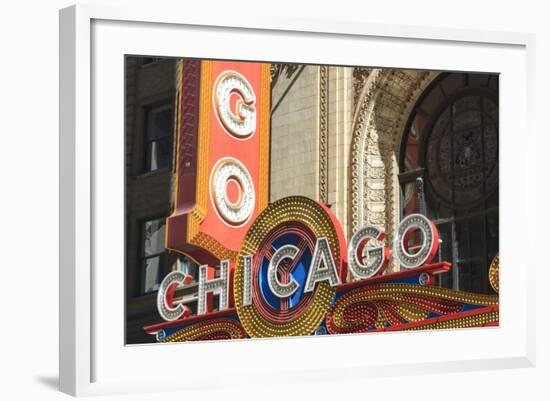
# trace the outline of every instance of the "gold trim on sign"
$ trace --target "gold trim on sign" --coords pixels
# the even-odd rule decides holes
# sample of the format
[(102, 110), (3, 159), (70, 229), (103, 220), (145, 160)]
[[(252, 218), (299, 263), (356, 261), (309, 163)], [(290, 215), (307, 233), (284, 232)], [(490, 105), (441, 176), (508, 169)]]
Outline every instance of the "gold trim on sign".
[(497, 253), (493, 259), (490, 265), (488, 276), (489, 276), (489, 282), (491, 286), (496, 293), (499, 293), (499, 253)]
[(432, 323), (421, 326), (412, 327), (404, 330), (403, 331), (446, 329), (450, 329), (474, 327), (478, 327), (493, 323), (499, 323), (499, 310), (495, 311), (487, 312), (478, 315), (474, 315), (458, 317), (450, 320), (445, 320)]
[(188, 243), (205, 249), (214, 255), (217, 259), (234, 259), (237, 253), (228, 249), (217, 240), (209, 235), (200, 231), (200, 224), (205, 218), (208, 205), (209, 175), (209, 154), (211, 127), (213, 79), (213, 61), (201, 61), (200, 86), (199, 113), (197, 161), (196, 194), (196, 203), (195, 207), (191, 212), (188, 220), (187, 239)]
[(197, 198), (197, 208), (193, 211), (199, 221), (203, 220), (206, 214), (208, 197), (209, 157), (209, 153), (211, 130), (211, 105), (213, 74), (213, 61), (201, 61), (200, 105), (199, 110), (198, 145), (198, 163), (196, 188)]
[(177, 107), (176, 136), (175, 172), (176, 179), (175, 184), (175, 193), (173, 209), (173, 214), (175, 214), (177, 209), (179, 193), (179, 160), (180, 148), (181, 126), (181, 112), (183, 93), (183, 60), (179, 59), (177, 64), (178, 72), (178, 78), (177, 87), (178, 89), (176, 107)]
[(270, 74), (271, 64), (261, 64), (260, 89), (260, 103), (261, 105), (259, 123), (259, 131), (260, 135), (259, 142), (259, 177), (258, 212), (264, 211), (268, 204), (269, 183), (270, 133), (270, 93), (271, 89), (270, 85), (271, 73)]
[(264, 317), (254, 304), (250, 305), (244, 305), (243, 300), (244, 272), (244, 255), (256, 254), (264, 239), (277, 226), (293, 221), (298, 221), (310, 229), (316, 238), (324, 237), (328, 239), (330, 248), (334, 253), (335, 260), (338, 266), (341, 260), (339, 238), (335, 227), (328, 213), (317, 203), (311, 199), (300, 196), (291, 196), (274, 202), (259, 215), (246, 234), (245, 238), (235, 265), (234, 285), (233, 290), (235, 306), (240, 321), (245, 330), (250, 337), (272, 337), (309, 335), (321, 324), (334, 299), (335, 291), (327, 282), (320, 282), (314, 290), (312, 302), (302, 314), (288, 322), (275, 322)]
[(210, 99), (212, 88), (212, 77), (213, 63), (210, 61), (201, 61), (199, 111), (199, 117), (197, 145), (197, 164), (196, 187), (195, 191), (196, 195), (196, 203), (194, 208), (189, 214), (187, 233), (187, 242), (194, 245), (198, 245), (196, 242), (199, 231), (199, 225), (206, 215), (207, 203), (208, 179), (208, 172), (210, 132), (210, 118), (211, 114), (210, 105)]
[(231, 339), (238, 339), (245, 338), (245, 333), (239, 323), (233, 320), (224, 318), (206, 322), (194, 324), (177, 331), (163, 339), (159, 341), (163, 343), (190, 341), (195, 341), (215, 333), (223, 332), (229, 335)]

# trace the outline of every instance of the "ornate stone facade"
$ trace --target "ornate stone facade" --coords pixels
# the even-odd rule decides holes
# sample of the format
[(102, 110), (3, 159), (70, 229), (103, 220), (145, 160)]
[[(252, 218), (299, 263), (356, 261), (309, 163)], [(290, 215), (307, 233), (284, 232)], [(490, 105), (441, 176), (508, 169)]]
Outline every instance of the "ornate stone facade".
[[(272, 189), (271, 202), (285, 195), (300, 194), (312, 197), (329, 205), (339, 218), (348, 237), (361, 226), (368, 223), (375, 224), (385, 229), (389, 242), (399, 218), (399, 184), (397, 179), (399, 154), (402, 135), (409, 115), (418, 98), (439, 73), (431, 71), (341, 67), (307, 66), (305, 75), (297, 78), (293, 89), (284, 91), (278, 86), (284, 86), (284, 79), (279, 79), (273, 89), (273, 103), (280, 103), (281, 107), (272, 118), (272, 162), (271, 179)], [(292, 161), (283, 161), (289, 155), (278, 155), (277, 152), (295, 148), (302, 145), (299, 167)], [(278, 143), (285, 138), (289, 139), (290, 143)], [(318, 85), (311, 85), (312, 76)], [(300, 179), (295, 177), (306, 177), (296, 185)]]
[(352, 69), (344, 67), (330, 67), (329, 92), (329, 130), (328, 141), (329, 145), (328, 166), (328, 203), (340, 221), (344, 232), (348, 232), (348, 209), (349, 174), (350, 136), (353, 113), (353, 92)]
[(319, 146), (319, 200), (324, 203), (328, 203), (328, 122), (328, 114), (329, 78), (329, 66), (320, 66), (319, 69)]
[(409, 114), (416, 101), (432, 80), (437, 76), (436, 72), (413, 70), (374, 69), (369, 75), (358, 101), (354, 116), (354, 121), (352, 130), (350, 174), (351, 180), (349, 225), (352, 232), (367, 223), (373, 224), (385, 228), (387, 241), (391, 240), (394, 227), (398, 224), (399, 214), (399, 184), (397, 179), (399, 155), (401, 140)]

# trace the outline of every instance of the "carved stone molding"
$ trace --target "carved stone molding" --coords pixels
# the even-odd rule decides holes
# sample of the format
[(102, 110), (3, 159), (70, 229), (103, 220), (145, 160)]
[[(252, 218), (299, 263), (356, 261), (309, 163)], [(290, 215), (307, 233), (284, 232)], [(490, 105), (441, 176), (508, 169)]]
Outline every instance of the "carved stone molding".
[(329, 66), (320, 66), (319, 77), (319, 142), (319, 201), (323, 203), (328, 203), (328, 98)]
[(371, 69), (357, 101), (352, 128), (350, 175), (350, 199), (351, 211), (349, 219), (350, 232), (354, 232), (363, 225), (368, 223), (378, 225), (387, 232), (387, 241), (391, 241), (392, 231), (398, 222), (399, 214), (398, 158), (401, 140), (409, 114), (420, 95), (438, 74), (437, 72), (409, 70)]
[(369, 76), (372, 71), (372, 68), (354, 67), (353, 70), (353, 79), (354, 107), (356, 107), (361, 91), (365, 84)]
[(277, 82), (280, 76), (284, 74), (287, 79), (293, 78), (292, 77), (301, 66), (300, 64), (281, 64), (273, 63), (270, 67), (271, 84), (272, 88)]

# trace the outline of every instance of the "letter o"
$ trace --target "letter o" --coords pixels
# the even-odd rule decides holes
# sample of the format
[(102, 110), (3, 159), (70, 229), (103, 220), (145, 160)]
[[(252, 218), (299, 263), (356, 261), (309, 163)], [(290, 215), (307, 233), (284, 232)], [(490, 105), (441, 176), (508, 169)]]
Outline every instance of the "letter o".
[[(223, 221), (232, 227), (241, 226), (247, 222), (254, 212), (255, 206), (255, 191), (252, 177), (244, 165), (236, 159), (227, 157), (220, 159), (213, 168), (210, 179), (210, 193), (211, 199), (216, 211)], [(236, 185), (238, 192), (238, 199), (235, 201), (230, 200), (228, 196), (228, 183), (231, 182)]]
[[(410, 214), (401, 221), (397, 228), (393, 243), (393, 254), (404, 268), (410, 269), (419, 267), (430, 262), (436, 254), (439, 246), (439, 236), (438, 231), (434, 223), (421, 214)], [(405, 243), (411, 230), (419, 230), (422, 235), (422, 244), (419, 250), (414, 253), (409, 252)]]

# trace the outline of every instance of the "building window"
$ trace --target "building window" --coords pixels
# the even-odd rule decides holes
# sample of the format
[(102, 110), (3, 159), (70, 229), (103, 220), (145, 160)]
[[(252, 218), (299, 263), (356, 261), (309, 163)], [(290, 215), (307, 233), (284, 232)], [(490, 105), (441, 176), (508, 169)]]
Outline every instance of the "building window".
[(146, 118), (145, 147), (144, 145), (145, 153), (144, 157), (145, 163), (144, 169), (146, 173), (161, 169), (170, 167), (171, 153), (171, 144), (173, 120), (172, 121), (173, 111), (171, 104), (164, 104), (164, 105), (152, 107), (146, 109)]
[(413, 110), (403, 140), (400, 164), (400, 173), (402, 216), (417, 212), (425, 214), (437, 225), (440, 235), (440, 259), (452, 262), (452, 271), (440, 276), (440, 286), (480, 293), (492, 293), (488, 280), (488, 268), (499, 248), (498, 227), (499, 218), (498, 206), (498, 76), (483, 74), (461, 74), (453, 73), (441, 75), (422, 96)]
[(166, 263), (168, 255), (164, 246), (165, 232), (165, 218), (160, 218), (142, 222), (142, 230), (141, 275), (141, 293), (144, 294), (158, 290), (160, 284), (163, 267)]
[(173, 264), (172, 271), (179, 271), (183, 273), (187, 274), (193, 277), (193, 282), (196, 282), (198, 279), (198, 265), (191, 259), (184, 255), (179, 255)]

